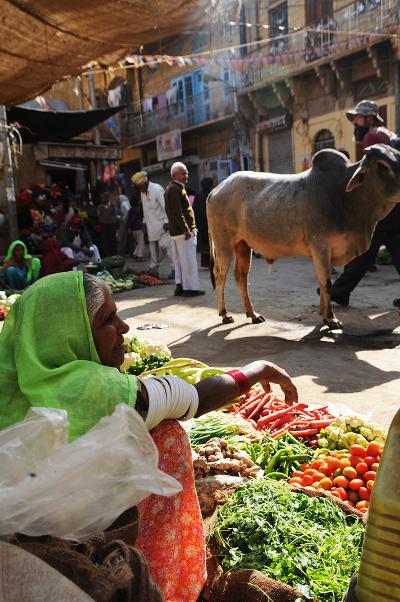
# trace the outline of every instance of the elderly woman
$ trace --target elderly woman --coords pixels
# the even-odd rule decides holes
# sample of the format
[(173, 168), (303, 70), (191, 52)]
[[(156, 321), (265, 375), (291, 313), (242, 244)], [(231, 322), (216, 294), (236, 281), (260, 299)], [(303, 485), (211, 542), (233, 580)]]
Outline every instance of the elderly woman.
[(3, 265), (0, 270), (4, 275), (5, 284), (14, 290), (22, 290), (37, 280), (40, 272), (41, 263), (39, 258), (33, 258), (28, 252), (26, 245), (20, 240), (15, 240), (9, 247)]
[(118, 317), (114, 301), (102, 281), (81, 272), (69, 272), (44, 277), (22, 295), (14, 304), (6, 320), (0, 336), (0, 429), (22, 420), (31, 406), (44, 406), (66, 409), (69, 415), (71, 440), (83, 435), (103, 417), (112, 413), (116, 405), (122, 402), (135, 407), (142, 416), (159, 450), (160, 468), (180, 481), (183, 491), (173, 497), (149, 496), (139, 506), (141, 522), (136, 546), (145, 557), (152, 577), (161, 589), (164, 600), (172, 602), (193, 602), (197, 600), (205, 581), (205, 549), (201, 516), (195, 491), (190, 448), (186, 434), (176, 418), (185, 419), (205, 413), (227, 403), (259, 381), (267, 389), (271, 382), (281, 386), (289, 403), (297, 401), (296, 389), (286, 372), (266, 361), (257, 361), (230, 373), (205, 379), (194, 386), (172, 377), (142, 379), (119, 372), (119, 368), (124, 360), (124, 337), (129, 327)]

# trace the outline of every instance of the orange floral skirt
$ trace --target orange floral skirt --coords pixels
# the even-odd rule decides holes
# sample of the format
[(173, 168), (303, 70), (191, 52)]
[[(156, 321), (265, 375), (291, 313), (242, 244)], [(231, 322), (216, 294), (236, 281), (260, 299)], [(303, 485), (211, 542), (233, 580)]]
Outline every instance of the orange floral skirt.
[(177, 421), (166, 420), (151, 431), (151, 435), (159, 451), (159, 468), (179, 481), (183, 487), (183, 491), (171, 497), (151, 495), (139, 504), (140, 522), (139, 535), (134, 546), (144, 554), (151, 576), (160, 589), (165, 602), (193, 602), (197, 601), (206, 579), (206, 569), (205, 546), (202, 519), (194, 483), (191, 450), (187, 434)]

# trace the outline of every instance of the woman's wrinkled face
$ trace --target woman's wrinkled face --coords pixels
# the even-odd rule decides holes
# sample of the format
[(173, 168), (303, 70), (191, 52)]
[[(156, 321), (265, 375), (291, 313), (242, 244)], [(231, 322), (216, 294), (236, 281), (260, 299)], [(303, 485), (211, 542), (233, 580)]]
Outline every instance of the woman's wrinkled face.
[(13, 251), (13, 255), (15, 259), (15, 260), (20, 261), (23, 259), (24, 255), (24, 249), (21, 245), (17, 245), (14, 249)]
[(94, 317), (92, 327), (92, 331), (94, 342), (102, 365), (118, 368), (121, 366), (124, 360), (124, 334), (128, 332), (129, 326), (118, 317), (116, 306), (108, 289), (105, 293), (105, 301)]

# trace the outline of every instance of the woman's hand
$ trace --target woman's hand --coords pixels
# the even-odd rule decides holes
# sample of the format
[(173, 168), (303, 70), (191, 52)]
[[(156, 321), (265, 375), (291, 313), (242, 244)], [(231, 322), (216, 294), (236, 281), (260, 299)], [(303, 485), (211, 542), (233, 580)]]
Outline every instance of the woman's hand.
[[(235, 380), (227, 374), (206, 378), (195, 385), (199, 395), (199, 407), (196, 417), (231, 403), (240, 393), (239, 386)], [(298, 398), (297, 389), (292, 381), (286, 371), (272, 363), (265, 361), (256, 361), (241, 368), (241, 370), (248, 380), (251, 386), (259, 382), (267, 393), (271, 390), (271, 383), (278, 384), (281, 388), (285, 396), (285, 401), (290, 405), (297, 402)]]
[(252, 385), (259, 382), (263, 387), (266, 393), (271, 391), (270, 383), (278, 384), (281, 388), (285, 396), (286, 403), (290, 405), (297, 403), (298, 399), (297, 389), (286, 371), (273, 363), (264, 361), (257, 361), (250, 364), (241, 370), (247, 377)]

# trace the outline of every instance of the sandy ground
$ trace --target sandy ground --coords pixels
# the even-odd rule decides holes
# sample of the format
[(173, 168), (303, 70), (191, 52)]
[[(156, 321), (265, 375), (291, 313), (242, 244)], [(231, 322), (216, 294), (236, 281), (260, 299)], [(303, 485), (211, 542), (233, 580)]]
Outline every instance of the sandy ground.
[[(400, 296), (400, 280), (393, 266), (378, 266), (377, 272), (367, 274), (353, 294), (349, 308), (334, 306), (337, 315), (344, 325), (343, 332), (330, 337), (321, 327), (316, 279), (311, 262), (305, 258), (282, 259), (275, 263), (270, 274), (266, 263), (262, 258), (255, 258), (250, 275), (250, 294), (256, 310), (266, 318), (266, 323), (254, 325), (244, 316), (239, 292), (230, 273), (226, 290), (227, 306), (236, 321), (232, 324), (222, 325), (216, 311), (216, 297), (210, 282), (208, 270), (200, 269), (201, 285), (206, 292), (205, 296), (193, 298), (173, 297), (174, 286), (172, 282), (157, 287), (141, 289), (118, 295), (117, 302), (121, 317), (128, 322), (133, 333), (137, 326), (148, 324), (161, 324), (169, 327), (162, 330), (153, 329), (140, 332), (140, 336), (165, 342), (170, 346), (174, 357), (194, 357), (210, 365), (225, 368), (239, 367), (255, 359), (267, 359), (285, 368), (293, 378), (298, 388), (301, 400), (347, 407), (387, 427), (400, 404), (400, 341), (399, 314), (392, 306), (393, 298)], [(166, 276), (170, 266), (162, 264), (161, 275)]]

